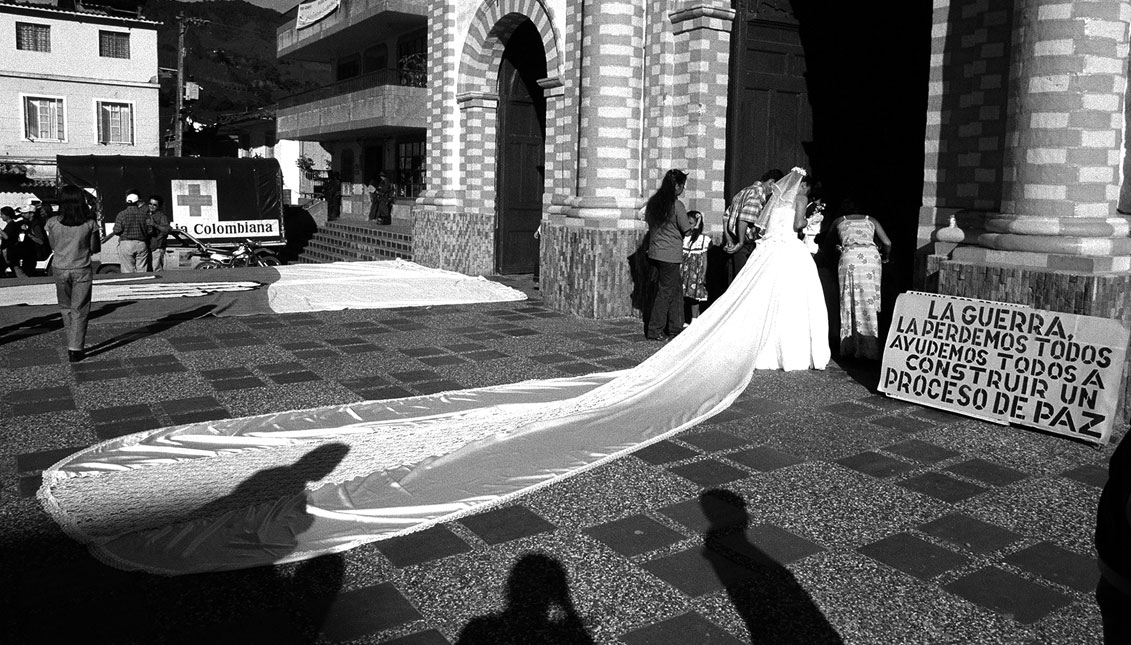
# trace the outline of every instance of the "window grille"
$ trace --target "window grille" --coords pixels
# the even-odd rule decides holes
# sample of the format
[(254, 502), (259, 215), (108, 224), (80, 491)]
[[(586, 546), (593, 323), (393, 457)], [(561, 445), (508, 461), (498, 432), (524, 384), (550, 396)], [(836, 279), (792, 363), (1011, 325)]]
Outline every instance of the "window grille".
[(50, 52), (50, 26), (30, 23), (26, 23), (16, 22), (16, 46), (18, 50)]
[(24, 97), (25, 137), (32, 140), (51, 140), (60, 141), (64, 140), (64, 126), (63, 99), (36, 97)]
[(102, 57), (108, 57), (126, 59), (130, 59), (130, 50), (129, 33), (108, 31), (99, 31), (99, 55)]

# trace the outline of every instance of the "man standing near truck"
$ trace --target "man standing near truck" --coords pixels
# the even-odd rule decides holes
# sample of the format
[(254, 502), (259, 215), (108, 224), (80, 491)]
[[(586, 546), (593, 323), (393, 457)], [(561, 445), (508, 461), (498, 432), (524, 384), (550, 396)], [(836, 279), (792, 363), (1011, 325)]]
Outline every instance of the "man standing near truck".
[(152, 236), (152, 227), (148, 214), (139, 206), (139, 196), (137, 191), (131, 191), (126, 198), (127, 207), (118, 213), (114, 222), (112, 234), (119, 236), (118, 250), (121, 273), (133, 273), (149, 271), (149, 241)]
[(154, 194), (148, 198), (148, 214), (152, 227), (152, 236), (149, 242), (149, 261), (150, 271), (159, 272), (163, 270), (168, 236), (171, 228), (170, 220), (162, 210), (163, 200), (161, 196)]

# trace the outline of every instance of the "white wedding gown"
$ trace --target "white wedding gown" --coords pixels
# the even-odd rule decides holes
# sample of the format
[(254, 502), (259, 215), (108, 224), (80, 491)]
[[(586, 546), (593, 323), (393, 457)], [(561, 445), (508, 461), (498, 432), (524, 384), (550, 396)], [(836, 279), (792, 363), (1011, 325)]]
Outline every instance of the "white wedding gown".
[(792, 198), (766, 204), (771, 210), (764, 235), (751, 255), (742, 271), (756, 274), (748, 277), (747, 298), (763, 306), (751, 311), (751, 317), (745, 324), (757, 338), (753, 346), (759, 348), (754, 363), (754, 369), (776, 369), (791, 370), (824, 369), (832, 356), (829, 343), (827, 310), (816, 266), (809, 251), (794, 229), (794, 207)]

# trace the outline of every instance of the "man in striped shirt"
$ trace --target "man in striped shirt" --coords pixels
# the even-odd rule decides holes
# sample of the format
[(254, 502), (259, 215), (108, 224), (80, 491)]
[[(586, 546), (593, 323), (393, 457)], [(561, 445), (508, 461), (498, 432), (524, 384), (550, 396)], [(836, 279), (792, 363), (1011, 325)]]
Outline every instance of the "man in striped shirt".
[(774, 169), (767, 172), (762, 178), (737, 193), (727, 209), (725, 227), (727, 240), (724, 249), (729, 254), (728, 265), (728, 283), (733, 281), (735, 276), (741, 271), (755, 246), (758, 217), (770, 194), (773, 183), (783, 176), (782, 171)]

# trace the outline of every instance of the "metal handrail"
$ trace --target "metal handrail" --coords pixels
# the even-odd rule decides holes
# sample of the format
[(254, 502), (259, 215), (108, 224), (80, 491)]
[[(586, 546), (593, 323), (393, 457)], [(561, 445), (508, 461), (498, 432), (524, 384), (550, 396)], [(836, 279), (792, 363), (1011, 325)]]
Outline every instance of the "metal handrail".
[(392, 68), (367, 73), (340, 81), (324, 86), (308, 90), (280, 98), (277, 104), (278, 110), (298, 105), (331, 98), (375, 87), (388, 86), (421, 86), (419, 80), (404, 70)]

